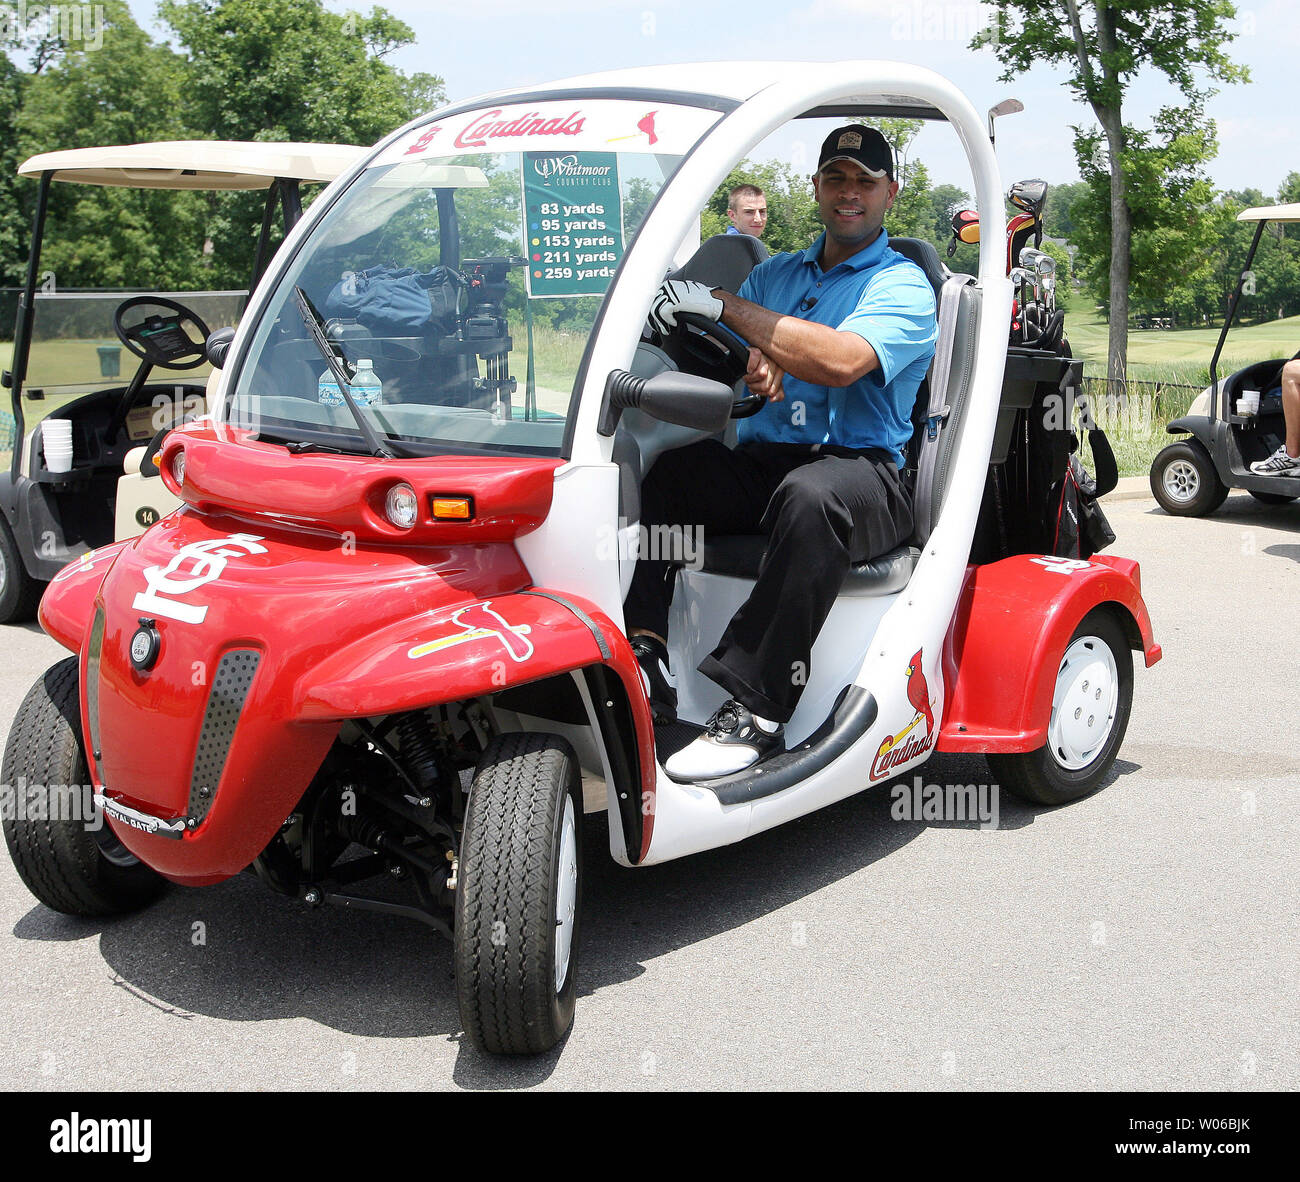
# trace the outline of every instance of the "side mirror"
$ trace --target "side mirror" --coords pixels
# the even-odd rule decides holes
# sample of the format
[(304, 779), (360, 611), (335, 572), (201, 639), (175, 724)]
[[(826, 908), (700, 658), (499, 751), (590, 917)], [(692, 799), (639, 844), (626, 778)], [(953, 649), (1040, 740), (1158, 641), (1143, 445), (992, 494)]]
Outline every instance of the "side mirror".
[(727, 426), (736, 398), (731, 387), (720, 382), (676, 371), (667, 371), (642, 380), (624, 369), (610, 372), (597, 431), (604, 436), (613, 436), (623, 409), (634, 408), (658, 420), (711, 433), (721, 432)]
[(206, 357), (213, 367), (219, 369), (223, 368), (225, 358), (233, 341), (236, 331), (235, 327), (225, 327), (214, 331), (207, 337), (205, 348)]

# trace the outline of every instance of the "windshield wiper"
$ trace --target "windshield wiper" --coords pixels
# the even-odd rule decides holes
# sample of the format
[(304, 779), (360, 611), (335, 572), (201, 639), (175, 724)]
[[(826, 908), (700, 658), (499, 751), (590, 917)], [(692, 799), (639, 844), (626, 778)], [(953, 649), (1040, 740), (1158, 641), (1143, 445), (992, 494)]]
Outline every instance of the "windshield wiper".
[(298, 440), (285, 440), (283, 444), (288, 452), (295, 455), (311, 452), (319, 452), (342, 455), (346, 453), (341, 449), (330, 445)]
[(348, 373), (346, 358), (329, 341), (325, 333), (323, 323), (306, 294), (300, 286), (295, 285), (294, 290), (298, 308), (308, 331), (338, 384), (341, 393), (373, 455), (383, 458), (396, 458), (396, 452), (382, 439), (365, 417), (351, 392), (352, 375)]

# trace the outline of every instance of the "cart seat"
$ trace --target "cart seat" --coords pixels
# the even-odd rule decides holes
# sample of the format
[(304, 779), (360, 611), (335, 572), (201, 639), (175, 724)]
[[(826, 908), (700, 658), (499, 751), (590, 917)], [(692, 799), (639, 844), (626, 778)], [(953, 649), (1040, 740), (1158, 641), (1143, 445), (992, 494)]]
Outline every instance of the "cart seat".
[[(909, 452), (909, 467), (914, 469), (927, 450), (931, 453), (916, 475), (916, 526), (912, 541), (866, 562), (852, 565), (839, 592), (844, 596), (881, 596), (899, 592), (906, 586), (944, 498), (954, 445), (960, 436), (960, 422), (966, 406), (978, 313), (978, 293), (961, 277), (954, 279), (931, 244), (915, 239), (890, 239), (890, 246), (919, 266), (934, 289), (938, 304), (955, 301), (946, 320), (942, 316), (935, 361), (917, 393), (916, 434)], [(714, 574), (755, 579), (768, 540), (766, 535), (715, 535), (704, 542), (701, 569)], [(936, 373), (947, 374), (945, 403), (950, 411), (931, 441), (927, 424), (930, 380)], [(940, 357), (945, 359), (944, 367), (937, 364)]]
[(769, 257), (768, 248), (758, 239), (744, 234), (717, 234), (705, 240), (686, 263), (670, 274), (667, 278), (707, 283), (711, 287), (720, 287), (733, 293), (737, 292), (754, 267)]
[[(920, 553), (916, 546), (904, 545), (866, 562), (852, 565), (839, 592), (843, 596), (881, 596), (896, 593), (906, 586)], [(706, 540), (703, 547), (702, 569), (713, 574), (751, 579), (756, 579), (761, 561), (769, 539), (761, 535), (719, 535)]]

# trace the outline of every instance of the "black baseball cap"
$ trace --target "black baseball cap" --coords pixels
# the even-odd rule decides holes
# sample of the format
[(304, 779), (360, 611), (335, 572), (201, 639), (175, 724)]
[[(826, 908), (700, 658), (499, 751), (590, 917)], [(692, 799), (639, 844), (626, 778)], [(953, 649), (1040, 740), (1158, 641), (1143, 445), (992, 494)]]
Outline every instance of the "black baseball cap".
[(887, 141), (878, 130), (862, 125), (846, 125), (831, 132), (824, 141), (821, 149), (817, 170), (818, 174), (833, 161), (844, 159), (853, 161), (874, 177), (888, 176), (890, 180), (894, 180), (894, 168), (892, 152)]

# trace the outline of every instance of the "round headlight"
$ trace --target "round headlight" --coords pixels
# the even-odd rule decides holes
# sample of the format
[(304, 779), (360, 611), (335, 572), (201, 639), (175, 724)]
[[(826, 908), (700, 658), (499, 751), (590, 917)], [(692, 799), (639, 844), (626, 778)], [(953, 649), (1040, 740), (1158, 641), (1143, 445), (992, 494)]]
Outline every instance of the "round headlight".
[(186, 462), (185, 451), (182, 449), (177, 452), (172, 462), (172, 471), (173, 477), (177, 485), (183, 485), (185, 476)]
[(386, 512), (388, 520), (395, 526), (402, 529), (411, 529), (416, 522), (418, 514), (418, 500), (414, 489), (408, 484), (403, 483), (395, 486), (388, 491), (386, 499)]

